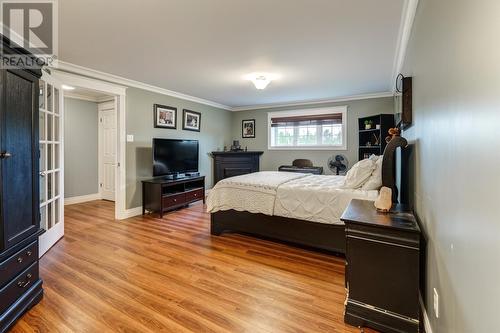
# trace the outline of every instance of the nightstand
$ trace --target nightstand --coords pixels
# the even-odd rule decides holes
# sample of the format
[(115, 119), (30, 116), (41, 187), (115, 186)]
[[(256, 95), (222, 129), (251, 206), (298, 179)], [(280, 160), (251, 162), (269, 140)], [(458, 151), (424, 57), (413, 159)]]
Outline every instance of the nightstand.
[(377, 211), (373, 201), (359, 200), (353, 199), (341, 218), (346, 227), (346, 276), (347, 296), (344, 319), (346, 323), (360, 327), (365, 326), (374, 328), (384, 332), (400, 333), (405, 332), (418, 332), (420, 312), (419, 303), (419, 274), (420, 242), (421, 236), (419, 227), (415, 217), (409, 209), (402, 205), (394, 205), (390, 213), (382, 213)]

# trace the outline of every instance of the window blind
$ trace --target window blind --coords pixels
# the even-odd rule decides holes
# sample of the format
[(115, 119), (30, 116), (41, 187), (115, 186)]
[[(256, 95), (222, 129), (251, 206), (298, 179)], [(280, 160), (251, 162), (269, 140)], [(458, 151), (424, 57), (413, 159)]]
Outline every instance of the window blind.
[(290, 127), (323, 125), (342, 124), (343, 122), (342, 116), (343, 117), (342, 113), (334, 113), (330, 114), (306, 115), (295, 116), (273, 117), (271, 119), (271, 127)]

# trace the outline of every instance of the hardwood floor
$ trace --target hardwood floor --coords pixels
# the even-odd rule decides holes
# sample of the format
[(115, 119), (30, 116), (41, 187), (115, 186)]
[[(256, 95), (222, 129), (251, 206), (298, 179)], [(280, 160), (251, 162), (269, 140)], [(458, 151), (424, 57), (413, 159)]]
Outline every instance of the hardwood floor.
[(344, 262), (342, 258), (239, 235), (210, 236), (208, 215), (201, 204), (167, 214), (161, 219), (156, 216), (137, 217), (115, 222), (113, 203), (101, 201), (65, 206), (65, 236), (41, 260), (40, 272), (44, 283), (45, 294), (43, 300), (20, 319), (11, 332), (265, 332), (360, 332), (357, 328), (343, 324), (344, 280)]

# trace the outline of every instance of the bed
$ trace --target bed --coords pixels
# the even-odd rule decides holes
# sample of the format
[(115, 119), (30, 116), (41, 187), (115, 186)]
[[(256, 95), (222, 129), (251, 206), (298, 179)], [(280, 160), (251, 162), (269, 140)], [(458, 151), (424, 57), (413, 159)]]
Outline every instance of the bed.
[[(311, 175), (298, 173), (266, 171), (223, 179), (211, 190), (207, 202), (207, 211), (211, 213), (211, 235), (220, 235), (226, 232), (246, 233), (252, 235), (338, 253), (345, 254), (345, 228), (339, 217), (352, 199), (376, 200), (378, 194), (378, 190), (346, 189), (342, 188), (343, 180), (342, 176)], [(394, 152), (397, 147), (405, 147), (407, 144), (405, 139), (396, 136), (387, 146), (384, 152), (382, 164), (382, 185), (392, 189), (394, 202), (397, 197), (397, 189), (395, 185)]]

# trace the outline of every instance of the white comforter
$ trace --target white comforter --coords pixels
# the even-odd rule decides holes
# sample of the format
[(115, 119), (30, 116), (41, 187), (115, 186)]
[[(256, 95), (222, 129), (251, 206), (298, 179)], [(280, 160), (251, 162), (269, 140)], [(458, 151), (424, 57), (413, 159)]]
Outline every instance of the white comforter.
[(232, 209), (240, 211), (247, 211), (253, 213), (261, 213), (273, 216), (276, 193), (279, 186), (291, 180), (302, 178), (308, 176), (305, 174), (271, 171), (265, 171), (227, 178), (220, 181), (211, 189), (207, 199), (207, 212), (213, 212)]
[(376, 200), (379, 191), (375, 190), (368, 191), (359, 189), (344, 189), (340, 188), (344, 183), (344, 176), (310, 175), (309, 176), (285, 183), (279, 186), (277, 191), (275, 203), (274, 215), (287, 217), (316, 222), (332, 224), (341, 224), (340, 217), (352, 199)]
[(217, 211), (233, 209), (239, 211), (247, 211), (253, 213), (261, 213), (269, 215), (276, 215), (321, 223), (336, 224), (342, 223), (339, 218), (351, 200), (355, 198), (360, 199), (373, 200), (377, 199), (378, 191), (367, 191), (359, 189), (340, 189), (344, 182), (344, 176), (313, 175), (296, 173), (268, 171), (264, 171), (225, 179), (217, 183), (210, 192), (207, 199), (207, 211), (212, 213)]

